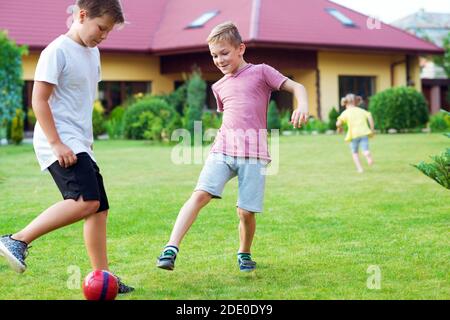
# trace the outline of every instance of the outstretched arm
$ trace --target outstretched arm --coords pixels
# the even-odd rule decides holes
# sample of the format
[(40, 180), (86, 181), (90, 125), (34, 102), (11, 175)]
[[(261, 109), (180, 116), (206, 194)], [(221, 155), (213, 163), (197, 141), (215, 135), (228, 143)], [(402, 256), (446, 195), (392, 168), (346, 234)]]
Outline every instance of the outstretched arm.
[(63, 144), (57, 132), (54, 120), (48, 101), (54, 89), (54, 85), (46, 82), (39, 81), (35, 81), (33, 90), (32, 101), (32, 107), (38, 121), (52, 148), (54, 153), (62, 167), (66, 168), (76, 163), (77, 157), (70, 148)]
[(281, 86), (280, 90), (287, 91), (293, 94), (297, 102), (297, 108), (293, 112), (291, 119), (291, 123), (293, 124), (294, 128), (299, 128), (304, 124), (308, 123), (309, 114), (308, 99), (306, 90), (304, 86), (288, 78)]

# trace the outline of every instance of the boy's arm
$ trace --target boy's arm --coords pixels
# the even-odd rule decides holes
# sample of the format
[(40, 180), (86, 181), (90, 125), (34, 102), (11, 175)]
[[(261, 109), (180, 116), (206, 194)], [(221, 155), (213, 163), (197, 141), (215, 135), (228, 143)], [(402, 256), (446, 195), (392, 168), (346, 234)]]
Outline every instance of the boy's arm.
[(68, 168), (77, 162), (77, 158), (73, 151), (61, 141), (55, 126), (54, 120), (48, 101), (54, 89), (54, 85), (46, 82), (39, 81), (35, 81), (34, 84), (32, 96), (32, 107), (35, 114), (36, 118), (39, 123), (51, 146), (55, 155), (56, 156), (61, 167)]
[(295, 99), (297, 100), (298, 107), (294, 110), (291, 118), (291, 122), (295, 128), (299, 128), (304, 124), (308, 123), (309, 114), (308, 99), (306, 90), (304, 86), (290, 79), (286, 79), (280, 88), (280, 90), (287, 91), (293, 94)]

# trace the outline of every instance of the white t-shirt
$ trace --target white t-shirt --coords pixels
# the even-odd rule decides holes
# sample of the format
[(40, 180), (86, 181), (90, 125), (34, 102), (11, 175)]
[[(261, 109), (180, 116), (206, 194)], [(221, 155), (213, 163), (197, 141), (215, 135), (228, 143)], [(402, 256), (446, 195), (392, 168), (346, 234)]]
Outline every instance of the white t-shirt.
[[(52, 112), (57, 131), (62, 142), (70, 148), (76, 154), (86, 151), (95, 162), (91, 147), (93, 143), (93, 130), (92, 119), (93, 105), (96, 97), (98, 84), (101, 78), (100, 54), (98, 48), (92, 48), (84, 47), (65, 35), (61, 35), (46, 47), (40, 55), (35, 74), (35, 81), (44, 81), (55, 85), (53, 92), (49, 100), (49, 104)], [(35, 126), (33, 142), (35, 151), (41, 170), (45, 170), (57, 160), (47, 139), (38, 121)]]

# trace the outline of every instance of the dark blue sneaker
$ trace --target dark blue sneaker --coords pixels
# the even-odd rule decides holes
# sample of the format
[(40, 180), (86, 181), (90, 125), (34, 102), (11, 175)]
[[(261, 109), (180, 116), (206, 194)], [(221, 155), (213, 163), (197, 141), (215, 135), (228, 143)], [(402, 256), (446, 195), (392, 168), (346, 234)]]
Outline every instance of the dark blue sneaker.
[(25, 263), (25, 259), (28, 254), (28, 250), (29, 246), (24, 242), (17, 240), (11, 238), (11, 235), (5, 235), (0, 238), (0, 256), (3, 256), (13, 270), (19, 273), (23, 273), (27, 267)]
[(251, 259), (251, 254), (247, 253), (238, 253), (238, 263), (240, 271), (244, 272), (248, 272), (252, 271), (256, 269), (256, 262)]
[(132, 287), (125, 284), (121, 281), (120, 277), (117, 276), (113, 274), (117, 279), (118, 283), (118, 294), (124, 294), (129, 293), (135, 290), (136, 289)]
[(177, 256), (178, 250), (178, 248), (174, 246), (166, 246), (161, 254), (157, 259), (157, 267), (167, 270), (173, 271), (172, 270), (174, 269), (175, 265), (175, 261)]

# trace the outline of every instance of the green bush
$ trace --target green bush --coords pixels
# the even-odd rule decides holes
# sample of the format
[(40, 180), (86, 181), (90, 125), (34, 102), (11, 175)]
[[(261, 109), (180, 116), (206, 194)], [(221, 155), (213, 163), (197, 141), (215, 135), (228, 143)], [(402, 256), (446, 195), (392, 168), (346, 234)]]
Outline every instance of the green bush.
[(269, 131), (273, 129), (281, 129), (281, 121), (276, 102), (273, 99), (269, 104), (267, 120), (267, 127)]
[(94, 104), (92, 119), (93, 125), (93, 134), (95, 139), (97, 139), (99, 135), (101, 135), (105, 133), (106, 132), (104, 115), (104, 110), (102, 105), (100, 101), (96, 100)]
[(173, 107), (168, 104), (165, 100), (159, 97), (149, 96), (145, 97), (129, 107), (124, 113), (123, 124), (124, 136), (129, 139), (133, 139), (140, 140), (144, 139), (155, 140), (162, 140), (166, 141), (170, 140), (171, 133), (181, 125), (180, 117)]
[(187, 83), (185, 83), (176, 89), (176, 90), (169, 94), (161, 96), (164, 100), (176, 110), (179, 114), (183, 114), (185, 110), (187, 101)]
[(412, 129), (428, 123), (428, 110), (427, 103), (423, 95), (410, 87), (399, 87), (397, 88), (392, 88), (379, 93), (373, 96), (370, 101), (369, 110), (372, 114), (374, 119), (376, 128), (384, 132), (385, 132), (389, 129), (396, 129), (401, 131), (405, 129)]
[(30, 107), (27, 112), (27, 118), (28, 126), (30, 130), (33, 129), (36, 123), (36, 117), (32, 108)]
[(280, 123), (281, 121), (281, 131), (291, 131), (296, 130), (298, 129), (294, 128), (291, 122), (291, 112), (289, 111), (285, 111), (281, 116)]
[(203, 131), (205, 131), (209, 129), (216, 129), (220, 128), (221, 123), (219, 117), (219, 115), (210, 111), (207, 111), (203, 113), (202, 117), (202, 121)]
[(187, 106), (185, 110), (185, 115), (186, 119), (185, 121), (186, 129), (190, 131), (193, 136), (194, 133), (194, 121), (201, 121), (202, 117), (203, 109), (205, 105), (206, 99), (206, 82), (202, 78), (200, 72), (194, 71), (188, 81), (187, 86)]
[(18, 109), (16, 110), (16, 114), (14, 117), (11, 122), (11, 142), (17, 145), (21, 144), (24, 138), (24, 123), (25, 115), (22, 109)]
[(450, 131), (450, 115), (447, 114), (443, 112), (440, 112), (430, 117), (430, 129), (434, 132), (443, 132)]
[(308, 132), (313, 132), (315, 131), (319, 133), (325, 133), (328, 129), (328, 125), (327, 123), (313, 117), (311, 117), (305, 127), (304, 130)]
[[(15, 115), (16, 110), (22, 107), (22, 90), (23, 86), (22, 67), (22, 56), (27, 54), (28, 49), (24, 46), (17, 46), (15, 42), (9, 39), (6, 31), (0, 30), (0, 127), (8, 124)], [(11, 131), (7, 129), (7, 135), (10, 135)]]
[(337, 130), (336, 123), (339, 116), (339, 112), (337, 111), (335, 107), (333, 107), (329, 113), (329, 117), (328, 115), (329, 120), (328, 129), (333, 130)]
[(123, 137), (124, 128), (123, 121), (125, 112), (125, 108), (121, 106), (117, 106), (119, 107), (114, 108), (105, 124), (106, 131), (110, 139), (119, 139)]

